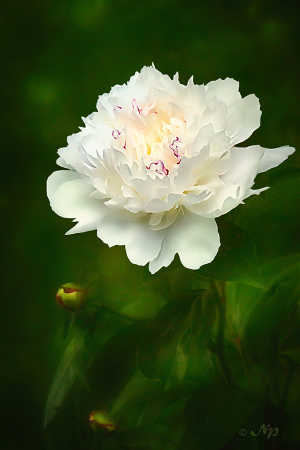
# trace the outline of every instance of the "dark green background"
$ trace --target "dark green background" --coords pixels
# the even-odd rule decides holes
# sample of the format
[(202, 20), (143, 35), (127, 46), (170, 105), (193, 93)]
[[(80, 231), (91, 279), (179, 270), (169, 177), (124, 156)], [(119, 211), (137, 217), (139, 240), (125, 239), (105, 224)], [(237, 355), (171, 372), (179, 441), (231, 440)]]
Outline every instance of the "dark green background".
[[(83, 125), (80, 118), (94, 111), (98, 95), (109, 91), (112, 85), (126, 83), (131, 75), (153, 62), (158, 70), (171, 76), (178, 71), (181, 83), (186, 83), (192, 74), (197, 85), (219, 78), (232, 77), (239, 81), (242, 96), (254, 93), (259, 97), (263, 111), (261, 128), (246, 142), (271, 148), (287, 144), (300, 148), (299, 135), (299, 22), (297, 2), (267, 1), (258, 0), (239, 2), (232, 1), (148, 0), (58, 0), (52, 1), (12, 0), (4, 5), (0, 14), (2, 62), (1, 77), (2, 102), (1, 169), (3, 186), (0, 195), (2, 235), (2, 300), (1, 317), (2, 345), (1, 370), (3, 391), (1, 395), (1, 449), (42, 449), (42, 413), (55, 370), (64, 348), (61, 337), (62, 325), (67, 315), (58, 308), (54, 300), (56, 290), (62, 283), (80, 280), (85, 263), (100, 263), (104, 298), (111, 303), (129, 296), (146, 301), (159, 300), (159, 293), (151, 292), (141, 285), (142, 269), (128, 263), (123, 248), (108, 249), (96, 236), (95, 232), (69, 236), (63, 235), (71, 226), (71, 221), (56, 216), (50, 208), (45, 189), (46, 179), (57, 168), (55, 164), (57, 149), (66, 145), (66, 137)], [(299, 153), (290, 158), (286, 166), (299, 165)]]

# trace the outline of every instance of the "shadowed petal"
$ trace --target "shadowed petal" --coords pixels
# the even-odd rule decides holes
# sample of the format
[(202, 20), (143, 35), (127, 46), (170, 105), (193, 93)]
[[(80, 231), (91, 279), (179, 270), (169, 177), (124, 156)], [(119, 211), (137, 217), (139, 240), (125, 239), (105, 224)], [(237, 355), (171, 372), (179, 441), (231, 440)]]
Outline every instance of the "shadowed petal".
[(80, 223), (66, 233), (71, 234), (78, 232), (82, 232), (96, 229), (99, 221), (109, 210), (101, 201), (90, 197), (94, 191), (94, 187), (81, 178), (78, 173), (66, 170), (57, 171), (50, 175), (47, 181), (47, 194), (52, 208), (55, 213), (62, 217), (69, 218), (73, 218)]
[(132, 263), (143, 266), (156, 257), (161, 249), (161, 244), (166, 232), (166, 230), (155, 231), (149, 228), (149, 215), (143, 217), (138, 220), (127, 220), (122, 211), (118, 210), (113, 212), (102, 219), (97, 228), (97, 234), (100, 239), (111, 247), (117, 245), (125, 245), (128, 258)]
[(149, 269), (152, 274), (156, 272), (163, 267), (167, 267), (173, 260), (176, 253), (178, 253), (181, 261), (184, 266), (190, 269), (197, 269), (213, 260), (217, 253), (220, 245), (220, 239), (217, 226), (215, 220), (202, 217), (186, 211), (177, 218), (176, 222), (167, 229), (166, 235), (163, 241), (160, 253), (149, 265)]
[(259, 164), (258, 171), (258, 173), (264, 172), (272, 168), (277, 166), (287, 159), (289, 155), (290, 155), (295, 152), (295, 148), (288, 146), (284, 146), (277, 148), (273, 149), (269, 149), (263, 148), (265, 152)]

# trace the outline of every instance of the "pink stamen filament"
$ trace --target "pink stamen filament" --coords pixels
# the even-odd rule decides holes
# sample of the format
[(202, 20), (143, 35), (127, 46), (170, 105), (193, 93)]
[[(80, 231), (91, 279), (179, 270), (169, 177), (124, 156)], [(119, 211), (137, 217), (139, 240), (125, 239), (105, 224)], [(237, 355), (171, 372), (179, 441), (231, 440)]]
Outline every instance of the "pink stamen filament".
[(152, 164), (156, 165), (161, 164), (162, 167), (160, 172), (158, 166), (155, 170), (155, 172), (160, 174), (163, 175), (168, 175), (169, 173), (169, 171), (165, 166), (163, 162), (164, 161), (159, 160), (156, 162), (151, 162), (149, 166), (146, 166), (147, 169), (150, 169)]
[(174, 155), (177, 159), (177, 164), (180, 164), (182, 158), (181, 157), (178, 152), (178, 150), (179, 146), (174, 144), (176, 142), (183, 142), (178, 138), (180, 137), (175, 137), (177, 138), (173, 140), (172, 144), (169, 145), (169, 148), (173, 151)]
[(142, 109), (139, 108), (137, 103), (136, 99), (133, 99), (132, 102), (132, 106), (134, 110), (136, 108), (137, 109), (139, 114), (141, 114), (142, 110)]
[[(117, 131), (119, 130), (114, 129), (112, 132), (112, 134), (113, 138), (117, 140), (118, 136), (120, 136), (121, 132)], [(117, 133), (117, 137), (116, 134), (115, 133)]]

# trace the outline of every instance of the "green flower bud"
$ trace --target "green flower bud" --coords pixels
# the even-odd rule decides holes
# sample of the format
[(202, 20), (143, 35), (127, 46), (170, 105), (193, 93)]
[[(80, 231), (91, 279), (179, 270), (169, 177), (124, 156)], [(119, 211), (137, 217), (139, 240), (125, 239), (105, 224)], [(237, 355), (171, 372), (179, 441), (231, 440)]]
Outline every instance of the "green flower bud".
[(109, 432), (113, 431), (114, 430), (116, 425), (114, 420), (112, 418), (108, 413), (104, 411), (96, 410), (97, 411), (93, 411), (90, 415), (89, 422), (91, 426), (94, 431), (105, 430)]
[(87, 289), (80, 285), (75, 283), (68, 283), (61, 286), (58, 290), (56, 296), (56, 301), (66, 309), (74, 311), (78, 309), (82, 309), (85, 305), (87, 297)]

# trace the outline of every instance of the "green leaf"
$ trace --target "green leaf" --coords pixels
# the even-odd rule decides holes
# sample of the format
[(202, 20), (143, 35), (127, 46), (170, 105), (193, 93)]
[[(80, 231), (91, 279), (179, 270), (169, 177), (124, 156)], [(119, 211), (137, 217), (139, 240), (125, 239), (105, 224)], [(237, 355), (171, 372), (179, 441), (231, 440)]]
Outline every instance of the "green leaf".
[(289, 276), (298, 266), (300, 270), (300, 253), (293, 254), (287, 255), (278, 258), (273, 259), (265, 263), (260, 266), (260, 271), (268, 287), (270, 288), (288, 276)]
[(100, 348), (89, 368), (87, 376), (88, 384), (93, 391), (92, 395), (86, 392), (82, 393), (80, 400), (80, 408), (83, 413), (87, 414), (93, 410), (100, 409), (110, 411), (115, 401), (136, 371), (136, 361), (135, 363), (136, 348), (147, 322), (145, 321), (140, 321), (126, 327), (119, 331)]
[(227, 321), (228, 325), (227, 330), (228, 337), (232, 340), (238, 339), (243, 336), (244, 330), (253, 311), (259, 303), (265, 292), (264, 290), (246, 285), (228, 282), (226, 285), (226, 295), (227, 299), (226, 308)]
[(98, 446), (94, 446), (92, 450), (115, 450), (124, 450), (124, 446), (123, 448), (122, 444), (118, 443), (114, 437), (109, 437), (104, 440), (105, 441), (98, 444), (100, 444), (98, 448)]
[(66, 340), (67, 337), (70, 329), (74, 322), (76, 316), (77, 310), (75, 312), (71, 313), (65, 322), (63, 330), (63, 340)]
[(265, 294), (252, 312), (245, 329), (245, 353), (251, 357), (263, 371), (265, 375), (272, 387), (275, 397), (279, 400), (279, 350), (280, 343), (285, 337), (286, 327), (291, 314), (294, 310), (299, 300), (299, 293), (300, 287), (298, 274), (290, 276), (288, 280), (280, 283), (270, 291)]
[(173, 433), (166, 428), (162, 426), (158, 425), (149, 425), (147, 426), (140, 426), (120, 432), (115, 435), (115, 439), (122, 444), (128, 446), (138, 446), (149, 445), (157, 443), (172, 443), (179, 446), (179, 442), (175, 441), (173, 437)]
[(185, 410), (185, 419), (190, 432), (187, 437), (184, 450), (219, 450), (241, 429), (253, 410), (258, 407), (261, 401), (260, 396), (251, 392), (227, 389), (222, 386), (210, 385), (212, 386), (205, 386), (187, 402)]
[(91, 317), (90, 317), (84, 337), (84, 342), (87, 348), (91, 347), (92, 344), (94, 339), (96, 330), (97, 324), (99, 318), (103, 317), (103, 313), (102, 311), (94, 313)]
[(270, 188), (261, 195), (253, 196), (246, 200), (246, 204), (238, 207), (234, 212), (234, 222), (238, 225), (246, 229), (255, 242), (259, 261), (262, 263), (278, 258), (300, 252), (299, 226), (300, 220), (299, 193), (300, 177), (299, 171), (294, 173), (290, 173), (288, 177), (278, 178), (269, 184)]
[(260, 274), (257, 260), (255, 243), (248, 233), (243, 229), (223, 218), (218, 219), (219, 232), (221, 239), (221, 246), (214, 260), (209, 264), (205, 265), (198, 270), (198, 273), (206, 277), (224, 281), (232, 281), (245, 284), (256, 287), (264, 288), (265, 284)]
[[(292, 379), (291, 377), (288, 393), (286, 400), (285, 409), (289, 417), (288, 423), (283, 431), (282, 438), (282, 442), (293, 441), (298, 441), (297, 446), (295, 443), (295, 448), (299, 448), (300, 436), (300, 429), (299, 425), (300, 421), (300, 367), (298, 366), (293, 374)], [(298, 356), (295, 357), (298, 359)]]
[(202, 276), (196, 272), (191, 270), (186, 269), (182, 265), (176, 269), (170, 270), (166, 273), (166, 277), (169, 283), (171, 291), (175, 297), (183, 293), (187, 293), (193, 290), (205, 290), (209, 288), (210, 282), (207, 278)]
[[(228, 448), (231, 450), (264, 450), (265, 446), (264, 445), (266, 437), (262, 432), (256, 436), (252, 436), (251, 431), (258, 433), (261, 427), (261, 425), (265, 423), (265, 402), (262, 400), (256, 408), (254, 408), (250, 415), (239, 431), (235, 436), (230, 442)], [(244, 431), (247, 433), (244, 436)]]
[(57, 410), (55, 409), (60, 407), (62, 403), (77, 375), (77, 365), (76, 356), (81, 352), (83, 344), (83, 336), (73, 338), (68, 346), (55, 374), (54, 378), (48, 397), (45, 408), (44, 417), (44, 428), (46, 428), (55, 415)]
[(280, 352), (288, 356), (298, 364), (300, 364), (300, 347), (299, 348), (292, 350), (286, 351), (282, 351)]
[(118, 398), (111, 412), (111, 414), (116, 421), (123, 414), (127, 407), (132, 405), (135, 401), (142, 399), (146, 399), (153, 395), (160, 389), (162, 384), (160, 380), (152, 380), (143, 378), (143, 379), (134, 380), (129, 382), (126, 386), (123, 391)]
[(180, 336), (180, 330), (192, 305), (196, 298), (190, 295), (186, 295), (169, 302), (160, 310), (154, 319), (150, 320), (144, 332), (138, 347), (137, 354), (137, 366), (141, 373), (147, 378), (154, 379), (158, 378), (165, 384), (172, 370), (177, 347)]

